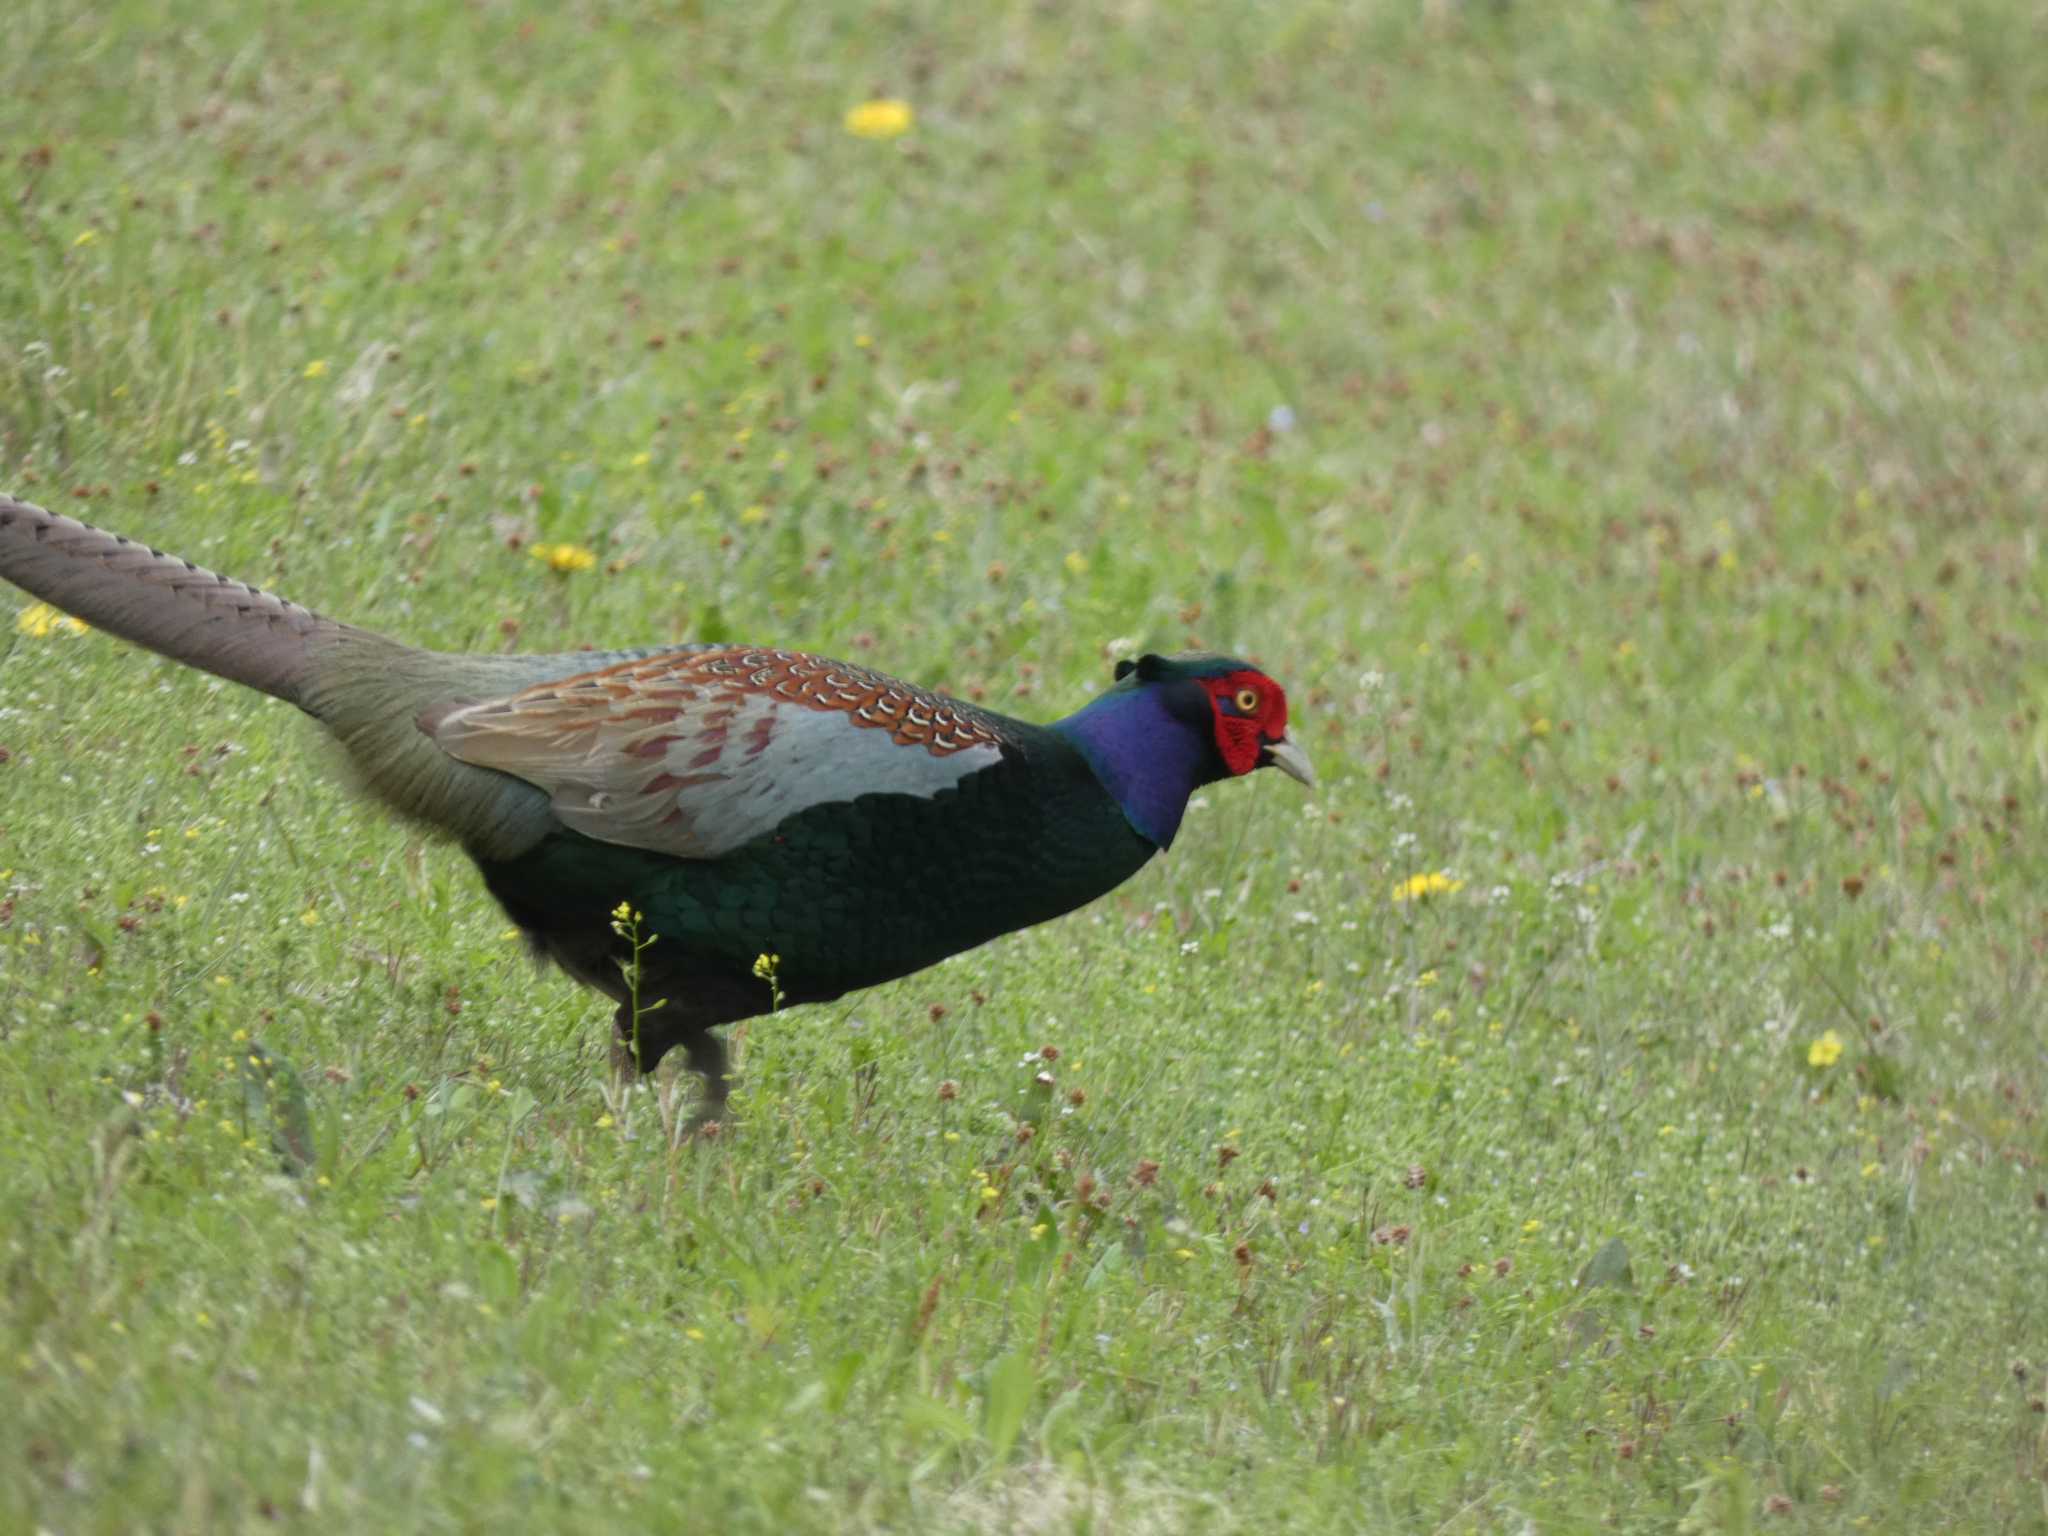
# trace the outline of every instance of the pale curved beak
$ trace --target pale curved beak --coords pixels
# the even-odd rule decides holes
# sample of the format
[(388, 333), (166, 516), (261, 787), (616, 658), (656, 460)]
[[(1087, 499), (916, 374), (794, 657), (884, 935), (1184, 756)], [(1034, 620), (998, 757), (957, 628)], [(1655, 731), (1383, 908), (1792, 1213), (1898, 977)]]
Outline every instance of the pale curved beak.
[(1261, 755), (1261, 765), (1275, 766), (1310, 790), (1316, 787), (1316, 775), (1307, 757), (1290, 732), (1284, 732), (1279, 741), (1264, 743)]

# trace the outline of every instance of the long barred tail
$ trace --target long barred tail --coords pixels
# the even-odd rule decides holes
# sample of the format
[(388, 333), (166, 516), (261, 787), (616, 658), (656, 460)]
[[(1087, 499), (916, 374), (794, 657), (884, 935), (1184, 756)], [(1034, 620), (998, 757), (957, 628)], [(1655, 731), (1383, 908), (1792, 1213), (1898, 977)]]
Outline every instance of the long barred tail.
[(302, 706), (313, 648), (329, 639), (373, 637), (260, 590), (76, 520), (0, 494), (0, 577), (98, 628), (172, 658)]

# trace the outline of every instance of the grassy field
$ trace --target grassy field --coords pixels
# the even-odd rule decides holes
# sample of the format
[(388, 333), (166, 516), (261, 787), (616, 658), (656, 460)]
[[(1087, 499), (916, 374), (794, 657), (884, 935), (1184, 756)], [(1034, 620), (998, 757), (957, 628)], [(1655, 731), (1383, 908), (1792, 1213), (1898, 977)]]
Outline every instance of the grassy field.
[[(1310, 798), (1274, 774), (1209, 790), (1170, 855), (1096, 907), (849, 1001), (743, 1027), (735, 1122), (712, 1144), (673, 1143), (692, 1083), (616, 1088), (599, 1000), (529, 966), (462, 858), (356, 805), (292, 711), (0, 599), (0, 1528), (24, 1531), (2041, 1531), (2048, 1528), (2048, 1071), (2041, 1002), (2048, 942), (2048, 21), (2038, 5), (1894, 0), (1538, 5), (647, 7), (15, 0), (0, 61), (0, 485), (359, 622), (451, 650), (737, 637), (821, 649), (1039, 719), (1076, 708), (1130, 646), (1232, 648), (1283, 678), (1324, 786)], [(849, 132), (848, 109), (879, 95), (915, 111), (899, 137)]]

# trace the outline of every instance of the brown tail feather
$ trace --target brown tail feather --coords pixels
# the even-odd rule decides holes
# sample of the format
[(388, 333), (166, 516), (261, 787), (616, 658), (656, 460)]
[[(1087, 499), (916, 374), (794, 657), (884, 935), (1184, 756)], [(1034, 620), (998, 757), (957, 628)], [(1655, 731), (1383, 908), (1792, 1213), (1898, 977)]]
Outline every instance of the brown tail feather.
[(89, 624), (178, 660), (301, 706), (313, 648), (335, 638), (372, 639), (367, 634), (244, 584), (73, 519), (0, 495), (0, 576)]

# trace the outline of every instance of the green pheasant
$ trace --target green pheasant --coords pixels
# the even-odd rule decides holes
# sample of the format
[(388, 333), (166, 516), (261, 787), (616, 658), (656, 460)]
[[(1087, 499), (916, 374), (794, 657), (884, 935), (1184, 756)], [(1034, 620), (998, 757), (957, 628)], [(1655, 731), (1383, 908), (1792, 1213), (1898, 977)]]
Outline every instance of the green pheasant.
[[(427, 652), (334, 620), (75, 520), (0, 496), (0, 576), (93, 626), (297, 705), (337, 737), (367, 792), (406, 818), (458, 840), (535, 950), (618, 1003), (619, 1038), (645, 1071), (678, 1045), (706, 1084), (699, 1120), (717, 1119), (728, 1093), (726, 1055), (714, 1028), (788, 1004), (820, 1002), (912, 972), (999, 935), (1058, 916), (1114, 888), (1172, 841), (1196, 787), (1270, 766), (1312, 785), (1281, 687), (1251, 664), (1215, 655), (1146, 656), (1117, 664), (1114, 685), (1071, 716), (1046, 726), (1006, 717), (840, 661), (765, 646), (691, 645), (557, 655), (453, 655)], [(658, 941), (642, 953), (641, 996), (660, 1005), (635, 1019), (621, 968), (629, 953), (611, 914), (626, 901)], [(773, 985), (755, 969), (764, 951), (778, 956)]]

